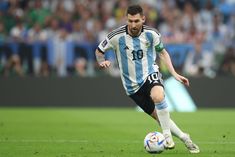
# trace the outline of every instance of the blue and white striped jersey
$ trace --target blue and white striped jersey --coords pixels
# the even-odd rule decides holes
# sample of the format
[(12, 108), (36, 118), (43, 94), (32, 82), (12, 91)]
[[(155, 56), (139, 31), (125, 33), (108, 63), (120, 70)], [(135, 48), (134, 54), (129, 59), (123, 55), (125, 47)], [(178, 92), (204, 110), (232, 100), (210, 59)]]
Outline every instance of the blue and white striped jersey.
[(147, 78), (151, 73), (158, 72), (158, 66), (156, 63), (157, 51), (161, 51), (163, 49), (163, 45), (160, 39), (160, 34), (153, 28), (144, 25), (141, 34), (137, 37), (133, 37), (129, 35), (127, 29), (127, 24), (116, 29), (107, 35), (106, 39), (101, 42), (98, 47), (99, 51), (104, 53), (107, 50), (111, 48), (115, 50), (117, 61), (120, 69), (122, 82), (128, 96), (129, 95), (133, 94), (139, 90), (139, 89), (144, 83)]

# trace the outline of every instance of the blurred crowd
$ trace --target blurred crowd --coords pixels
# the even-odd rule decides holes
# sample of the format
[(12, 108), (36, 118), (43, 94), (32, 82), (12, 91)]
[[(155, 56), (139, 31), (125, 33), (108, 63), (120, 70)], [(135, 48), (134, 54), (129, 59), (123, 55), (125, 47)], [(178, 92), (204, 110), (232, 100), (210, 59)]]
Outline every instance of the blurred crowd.
[[(204, 76), (213, 78), (218, 75), (231, 75), (235, 76), (235, 0), (132, 0), (32, 0), (0, 0), (0, 76), (51, 76), (53, 75), (62, 77), (74, 75), (83, 77), (88, 76), (106, 75), (118, 76), (118, 67), (115, 60), (115, 56), (112, 51), (107, 53), (106, 57), (114, 62), (108, 70), (104, 72), (99, 69), (95, 59), (94, 52), (97, 45), (110, 31), (119, 26), (125, 24), (125, 17), (126, 7), (132, 3), (140, 3), (144, 9), (147, 19), (145, 24), (157, 28), (161, 33), (164, 45), (175, 45), (179, 47), (183, 45), (191, 45), (192, 48), (187, 49), (183, 63), (176, 67), (177, 70), (189, 76), (197, 77)], [(163, 73), (168, 74), (163, 65), (159, 63)]]

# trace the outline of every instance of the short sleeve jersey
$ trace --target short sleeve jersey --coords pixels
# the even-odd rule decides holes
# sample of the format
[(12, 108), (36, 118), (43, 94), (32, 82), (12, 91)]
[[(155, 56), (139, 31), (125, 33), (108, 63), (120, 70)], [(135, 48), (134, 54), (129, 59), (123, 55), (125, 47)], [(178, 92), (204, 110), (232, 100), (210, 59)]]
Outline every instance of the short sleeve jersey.
[(140, 35), (136, 37), (129, 36), (127, 29), (127, 24), (116, 29), (107, 35), (107, 37), (98, 45), (98, 50), (103, 53), (109, 49), (114, 49), (117, 59), (118, 64), (120, 69), (122, 83), (126, 91), (127, 95), (135, 94), (144, 83), (149, 75), (159, 70), (158, 66), (156, 62), (157, 53), (163, 51), (164, 47), (161, 41), (161, 35), (156, 29), (149, 27), (145, 25), (142, 27), (142, 31)]

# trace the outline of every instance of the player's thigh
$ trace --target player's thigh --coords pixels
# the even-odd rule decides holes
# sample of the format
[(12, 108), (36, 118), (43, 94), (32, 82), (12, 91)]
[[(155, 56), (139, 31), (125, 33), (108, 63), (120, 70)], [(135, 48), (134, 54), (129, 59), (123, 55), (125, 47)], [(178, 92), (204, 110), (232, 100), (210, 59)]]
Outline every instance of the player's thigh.
[(148, 90), (149, 94), (152, 99), (154, 103), (158, 103), (162, 101), (164, 98), (164, 90), (163, 86), (164, 87), (161, 73), (160, 72), (156, 72), (151, 74), (147, 77), (146, 83), (145, 83), (148, 88)]
[(155, 106), (151, 98), (146, 95), (143, 93), (136, 93), (132, 95), (130, 95), (130, 98), (146, 113), (150, 115), (153, 113)]

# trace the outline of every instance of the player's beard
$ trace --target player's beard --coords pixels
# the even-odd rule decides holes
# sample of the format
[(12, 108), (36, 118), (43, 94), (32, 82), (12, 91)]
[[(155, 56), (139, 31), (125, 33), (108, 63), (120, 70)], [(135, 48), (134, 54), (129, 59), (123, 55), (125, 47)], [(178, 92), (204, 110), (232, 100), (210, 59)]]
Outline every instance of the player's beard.
[(131, 28), (130, 31), (132, 36), (138, 36), (140, 32), (140, 29), (136, 28)]

